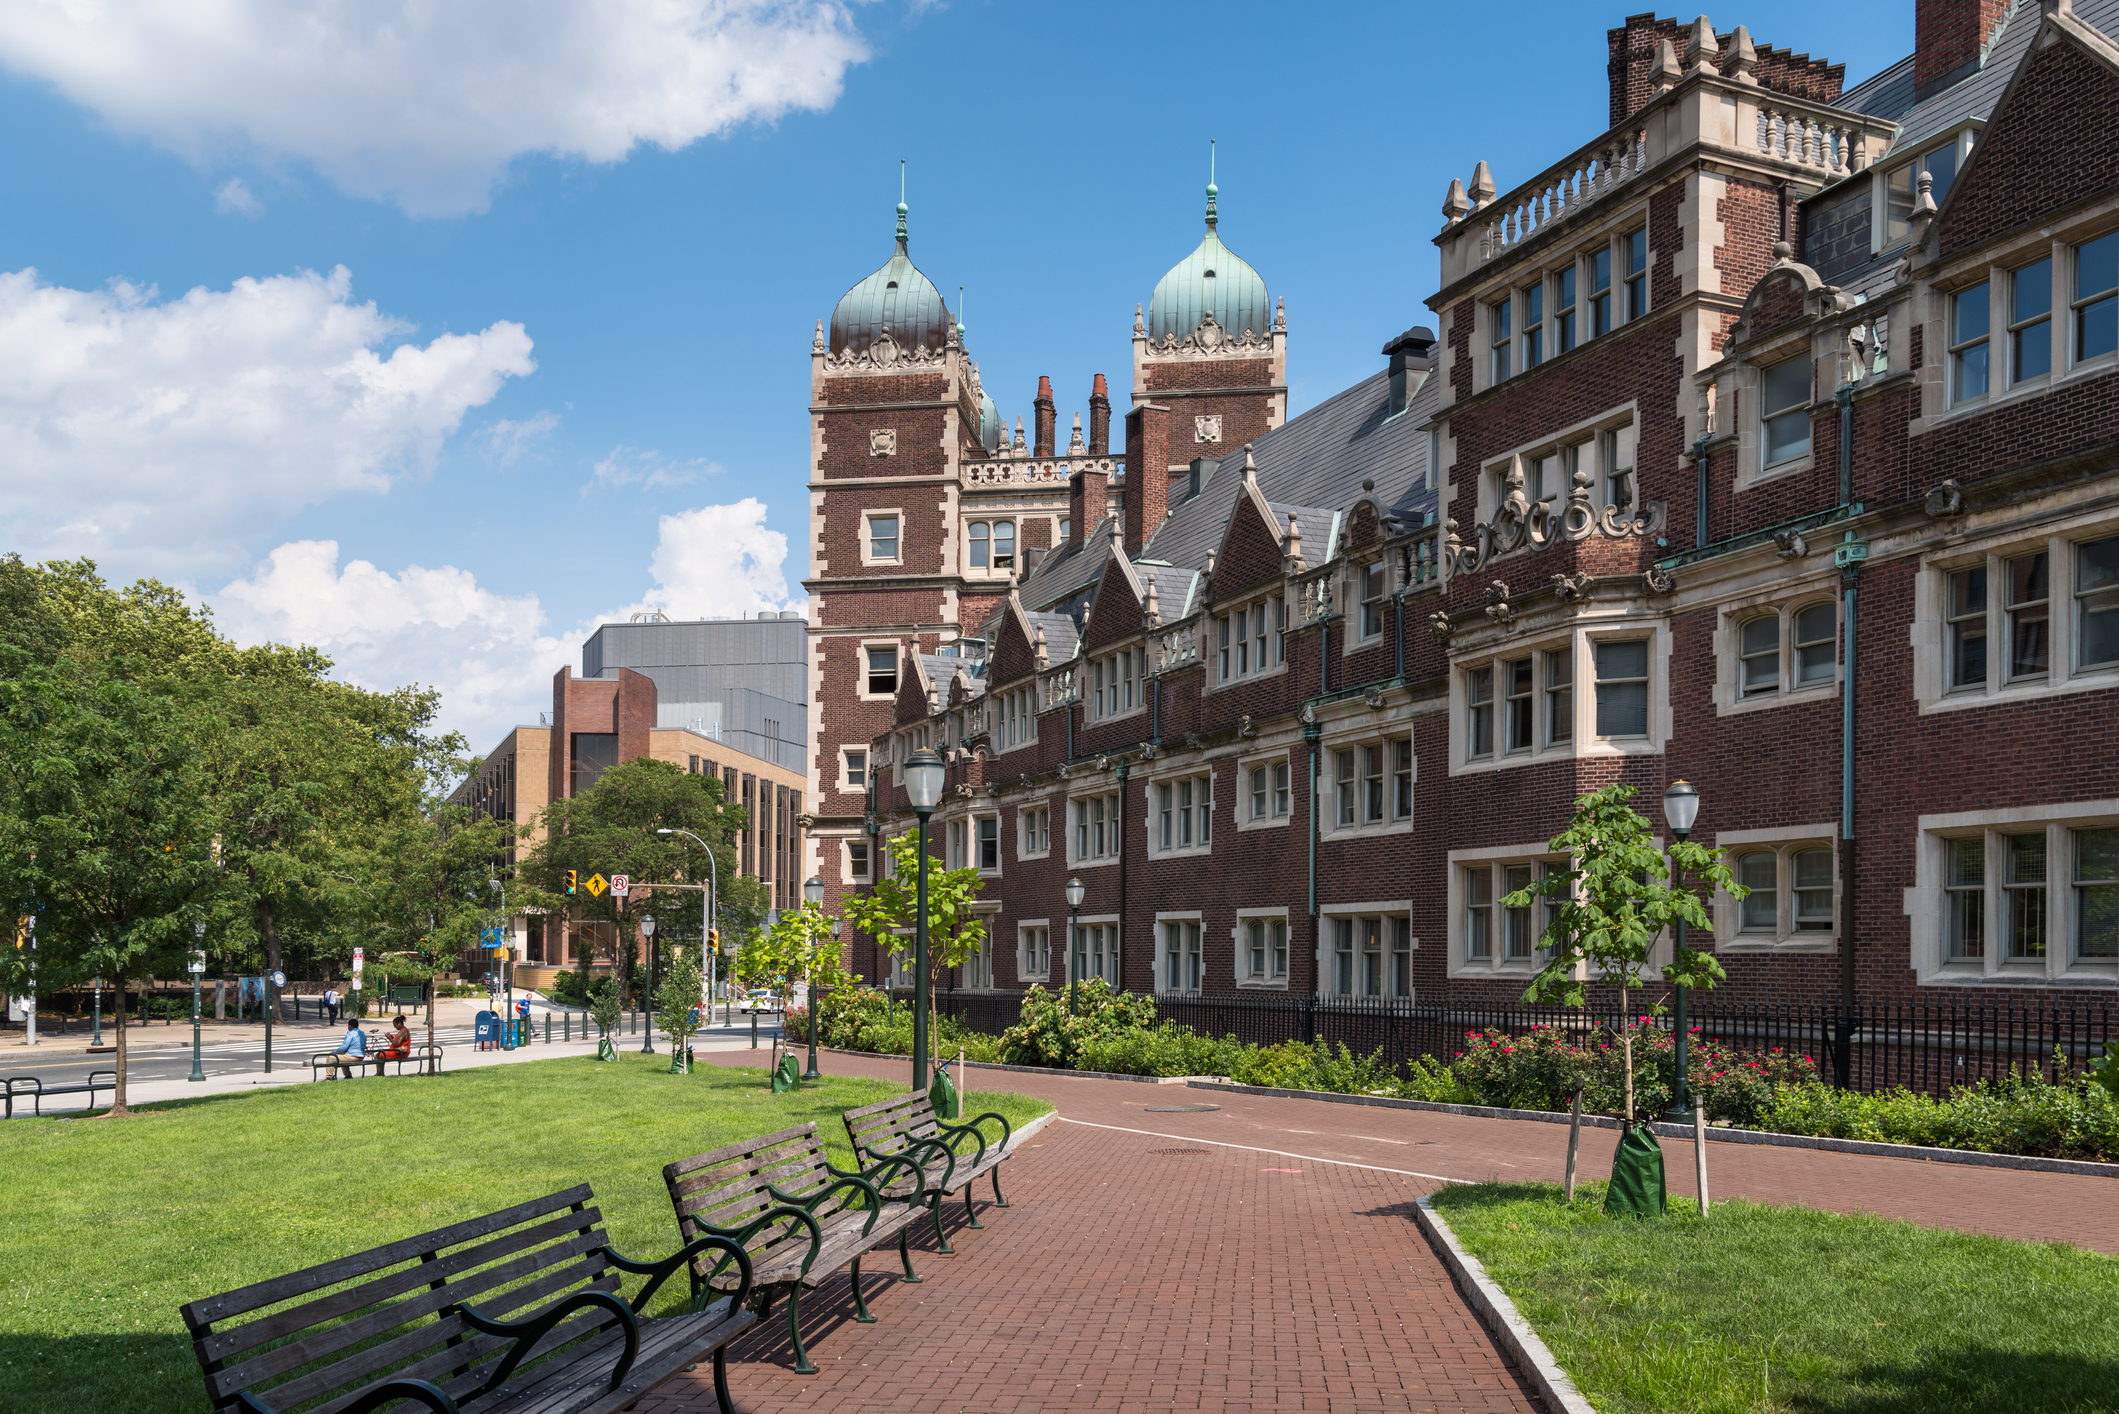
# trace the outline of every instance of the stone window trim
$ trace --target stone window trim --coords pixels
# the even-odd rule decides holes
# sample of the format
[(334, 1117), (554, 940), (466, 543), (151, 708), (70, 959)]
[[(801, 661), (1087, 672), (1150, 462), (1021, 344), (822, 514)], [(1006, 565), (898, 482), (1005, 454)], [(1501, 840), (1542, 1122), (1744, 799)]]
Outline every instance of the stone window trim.
[[(1292, 968), (1292, 939), (1287, 931), (1291, 926), (1288, 906), (1269, 906), (1240, 907), (1235, 910), (1235, 920), (1231, 928), (1232, 956), (1238, 965), (1234, 968), (1238, 990), (1287, 992)], [(1289, 952), (1286, 968), (1276, 975), (1273, 971), (1274, 961), (1270, 954), (1272, 939), (1270, 931), (1264, 941), (1269, 951), (1264, 976), (1253, 976), (1246, 955), (1249, 946), (1248, 927), (1254, 921), (1269, 925), (1278, 922), (1283, 930), (1281, 937)], [(1414, 939), (1415, 950), (1419, 942)]]
[(1039, 713), (1036, 685), (1034, 681), (1023, 686), (997, 690), (988, 688), (985, 714), (988, 748), (996, 756), (1020, 749), (1035, 746), (1037, 742), (1036, 721)]
[[(1252, 597), (1241, 603), (1223, 605), (1209, 615), (1204, 627), (1209, 671), (1204, 674), (1204, 691), (1211, 693), (1287, 674), (1288, 599), (1284, 590)], [(1228, 645), (1225, 670), (1221, 639), (1225, 626), (1231, 637)], [(1239, 647), (1237, 623), (1246, 624), (1246, 633)], [(1263, 640), (1257, 635), (1255, 623), (1262, 620), (1266, 630)], [(1260, 658), (1261, 640), (1265, 656)]]
[[(859, 563), (865, 567), (896, 567), (905, 564), (905, 514), (902, 507), (867, 507), (860, 510)], [(872, 554), (874, 538), (871, 532), (871, 523), (878, 518), (895, 518), (897, 555), (886, 557), (878, 557)]]
[[(2107, 690), (2119, 685), (2119, 662), (2080, 664), (2085, 641), (2078, 592), (2084, 546), (2119, 536), (2119, 516), (2106, 508), (2059, 522), (2047, 521), (2008, 534), (2008, 528), (1973, 545), (1960, 545), (1924, 558), (1915, 580), (1913, 632), (1913, 687), (1920, 714), (1966, 710), (2048, 696)], [(2042, 677), (2011, 677), (2006, 668), (2009, 621), (2006, 569), (2008, 561), (2043, 551), (2047, 555), (2049, 667)], [(1985, 615), (1989, 663), (1984, 686), (1954, 686), (1951, 680), (1951, 576), (1955, 572), (1982, 567), (1986, 570), (1987, 589)]]
[[(2112, 231), (2119, 216), (2119, 201), (2106, 199), (2068, 221), (2021, 232), (1979, 252), (1977, 258), (1937, 273), (1927, 289), (1924, 346), (1945, 354), (1928, 360), (1922, 371), (1922, 415), (1909, 430), (1919, 432), (2025, 398), (2036, 397), (2079, 380), (2104, 376), (2119, 368), (2119, 351), (2078, 359), (2075, 309), (2077, 248)], [(2049, 257), (2052, 276), (2049, 372), (2019, 380), (2014, 377), (2012, 326), (2012, 275)], [(1985, 393), (1958, 399), (1951, 381), (1953, 361), (1948, 352), (1959, 346), (1953, 313), (1955, 295), (1983, 284), (1987, 292), (1987, 384)]]
[[(1051, 922), (1049, 918), (1028, 918), (1017, 920), (1017, 979), (1044, 979), (1051, 975)], [(1043, 941), (1042, 962), (1034, 966), (1030, 964), (1027, 934), (1033, 931), (1041, 932)]]
[[(858, 641), (857, 684), (856, 700), (872, 702), (894, 702), (897, 695), (897, 683), (901, 683), (904, 674), (908, 669), (908, 655), (905, 643), (897, 638), (865, 638)], [(871, 648), (889, 648), (895, 655), (896, 668), (894, 685), (889, 692), (873, 692), (869, 691), (870, 667), (870, 652)], [(877, 759), (871, 755), (871, 766)]]
[[(1194, 997), (1204, 994), (1206, 936), (1203, 913), (1198, 910), (1157, 911), (1153, 921), (1157, 950), (1153, 992), (1158, 996)], [(1193, 936), (1197, 941), (1199, 972), (1197, 980), (1181, 974), (1177, 985), (1173, 986), (1167, 970), (1169, 941), (1165, 929), (1170, 923), (1195, 929)]]
[[(1238, 757), (1236, 763), (1234, 812), (1237, 831), (1286, 828), (1294, 818), (1294, 809), (1306, 784), (1299, 773), (1306, 768), (1306, 756), (1302, 766), (1298, 766), (1295, 751), (1288, 746), (1279, 749)], [(1252, 810), (1253, 784), (1251, 774), (1254, 770), (1264, 770), (1266, 795), (1264, 816), (1254, 817)], [(1277, 773), (1285, 771), (1286, 799), (1284, 806), (1279, 798), (1280, 777)]]
[(1393, 600), (1400, 589), (1395, 555), (1384, 555), (1342, 562), (1334, 592), (1342, 594), (1344, 631), (1340, 634), (1340, 653), (1343, 658), (1372, 649), (1385, 641), (1403, 604)]
[[(1724, 429), (1736, 433), (1737, 464), (1732, 486), (1737, 493), (1815, 470), (1814, 414), (1831, 404), (1829, 392), (1820, 400), (1818, 385), (1834, 381), (1831, 360), (1818, 360), (1816, 331), (1804, 320), (1796, 328), (1765, 338), (1745, 349), (1742, 361), (1733, 365), (1717, 390), (1717, 401), (1732, 408), (1735, 425)], [(1798, 359), (1809, 360), (1809, 396), (1776, 414), (1805, 408), (1813, 420), (1813, 432), (1801, 452), (1768, 463), (1766, 457), (1767, 428), (1764, 404), (1768, 374)]]
[[(1479, 313), (1475, 335), (1474, 392), (1484, 392), (1586, 346), (1656, 312), (1652, 289), (1653, 267), (1658, 253), (1652, 235), (1646, 252), (1645, 309), (1628, 313), (1628, 239), (1649, 226), (1647, 202), (1635, 201), (1599, 213), (1600, 233), (1558, 259), (1476, 293)], [(1497, 311), (1504, 300), (1509, 306), (1507, 371), (1502, 378), (1494, 355)], [(1543, 290), (1536, 331), (1541, 331), (1542, 355), (1534, 365), (1527, 358), (1534, 329), (1524, 319), (1531, 290)], [(1575, 271), (1577, 296), (1574, 305), (1559, 305), (1552, 287), (1565, 270)], [(1560, 348), (1560, 316), (1572, 311), (1577, 326), (1572, 350)], [(1597, 257), (1603, 254), (1607, 284), (1596, 286)], [(1600, 296), (1604, 328), (1597, 328)]]
[[(1343, 995), (1372, 995), (1410, 1002), (1412, 987), (1408, 985), (1407, 996), (1397, 997), (1391, 992), (1390, 955), (1395, 948), (1391, 925), (1395, 920), (1405, 920), (1410, 952), (1418, 953), (1420, 946), (1419, 935), (1411, 932), (1413, 901), (1409, 899), (1378, 900), (1320, 903), (1315, 951), (1316, 995), (1321, 998)], [(1384, 924), (1380, 942), (1384, 972), (1382, 993), (1365, 993), (1358, 975), (1353, 981), (1352, 991), (1343, 993), (1335, 990), (1336, 979), (1333, 975), (1336, 923), (1339, 919), (1377, 918)], [(1356, 938), (1356, 949), (1360, 948), (1361, 940)]]
[[(871, 872), (874, 862), (874, 852), (871, 848), (871, 841), (866, 835), (841, 838), (841, 878), (851, 882), (865, 884), (874, 882)], [(857, 851), (865, 853), (868, 857), (857, 863), (855, 858)]]
[[(1716, 832), (1712, 844), (1724, 851), (1726, 861), (1742, 883), (1740, 859), (1749, 855), (1770, 853), (1775, 858), (1776, 924), (1770, 931), (1743, 927), (1742, 907), (1726, 889), (1716, 888), (1709, 911), (1714, 921), (1714, 947), (1719, 952), (1837, 952), (1840, 888), (1837, 822)], [(1809, 930), (1798, 929), (1794, 856), (1810, 850), (1825, 850), (1832, 854), (1832, 896), (1830, 928)]]
[[(1098, 788), (1090, 788), (1066, 796), (1065, 816), (1066, 842), (1065, 852), (1069, 870), (1075, 870), (1117, 866), (1121, 862), (1125, 821), (1122, 793), (1112, 783)], [(1092, 846), (1086, 854), (1080, 849), (1078, 807), (1091, 806), (1098, 800), (1105, 802), (1107, 831), (1116, 830), (1116, 838), (1107, 835), (1107, 847), (1101, 855), (1094, 852), (1092, 823)]]
[[(1108, 647), (1094, 656), (1083, 654), (1076, 669), (1076, 694), (1083, 702), (1085, 723), (1100, 724), (1123, 720), (1146, 712), (1152, 678), (1147, 668), (1149, 652), (1144, 638), (1137, 642), (1113, 648)], [(1132, 693), (1130, 705), (1112, 705), (1109, 699), (1099, 711), (1097, 682), (1099, 669), (1104, 674), (1105, 689), (1115, 701), (1120, 682), (1130, 682)], [(1129, 653), (1133, 655), (1129, 679), (1120, 674), (1121, 659)]]
[(957, 967), (959, 990), (990, 991), (998, 989), (993, 969), (994, 927), (1002, 910), (1002, 900), (972, 900), (966, 907), (967, 912), (979, 918), (984, 924), (985, 934), (975, 954)]
[[(2104, 799), (1919, 816), (1917, 824), (1914, 885), (1904, 890), (1904, 908), (1909, 920), (1911, 960), (1919, 986), (1998, 986), (2119, 989), (2119, 960), (2078, 957), (2076, 882), (2077, 831), (2119, 828), (2119, 799)], [(2014, 960), (2008, 956), (2004, 878), (2007, 837), (2044, 833), (2046, 867), (2043, 896), (2047, 931), (2046, 957)], [(1946, 916), (1951, 840), (1980, 838), (1985, 844), (1984, 874), (1976, 889), (1985, 923), (1983, 958), (1949, 961)]]
[[(977, 864), (981, 878), (1001, 878), (1006, 851), (1002, 845), (1007, 833), (1001, 829), (1002, 815), (996, 810), (974, 811), (968, 818), (967, 832), (973, 861)], [(991, 864), (986, 863), (985, 844), (992, 843)], [(984, 830), (991, 825), (990, 841)]]
[[(1628, 401), (1483, 461), (1477, 478), (1474, 523), (1491, 525), (1507, 492), (1509, 472), (1522, 471), (1526, 496), (1536, 500), (1531, 483), (1533, 467), (1545, 457), (1558, 457), (1564, 467), (1567, 449), (1576, 449), (1575, 466), (1590, 473), (1591, 506), (1599, 508), (1615, 504), (1638, 505), (1637, 440), (1623, 435), (1639, 425), (1637, 401)], [(1572, 491), (1570, 467), (1565, 484), (1546, 489), (1556, 509), (1565, 509)], [(1623, 495), (1623, 501), (1614, 502), (1615, 489)]]
[[(1717, 670), (1713, 694), (1717, 717), (1751, 713), (1799, 703), (1836, 700), (1845, 669), (1841, 643), (1843, 609), (1834, 580), (1819, 578), (1814, 584), (1791, 594), (1783, 587), (1724, 605), (1719, 612), (1714, 636)], [(1821, 605), (1832, 605), (1834, 671), (1829, 676), (1802, 683), (1797, 660), (1797, 623), (1803, 612)], [(1774, 690), (1745, 692), (1746, 627), (1769, 617), (1777, 622), (1778, 684)]]
[[(1665, 750), (1674, 728), (1669, 689), (1672, 637), (1667, 619), (1579, 619), (1569, 637), (1539, 638), (1485, 648), (1479, 654), (1454, 660), (1449, 680), (1450, 776), (1509, 769), (1522, 765), (1569, 758), (1656, 755)], [(1545, 655), (1572, 642), (1572, 741), (1552, 742), (1540, 700), (1535, 748), (1512, 753), (1502, 750), (1498, 729), (1492, 754), (1475, 757), (1471, 754), (1472, 669), (1491, 668), (1494, 674), (1493, 707), (1498, 717), (1504, 699), (1501, 693), (1501, 663), (1532, 655), (1538, 693), (1547, 691)], [(1596, 648), (1599, 643), (1642, 639), (1648, 642), (1647, 732), (1644, 736), (1604, 737), (1596, 735)]]
[[(1223, 826), (1218, 817), (1225, 804), (1217, 799), (1219, 773), (1214, 764), (1196, 762), (1188, 765), (1168, 767), (1140, 782), (1144, 816), (1147, 822), (1147, 855), (1152, 859), (1198, 857), (1212, 854), (1214, 836)], [(1172, 843), (1166, 847), (1161, 842), (1161, 788), (1168, 786), (1172, 792)], [(1180, 843), (1185, 833), (1184, 823), (1175, 818), (1187, 812), (1191, 813), (1191, 843)], [(1178, 791), (1189, 784), (1193, 792), (1190, 801), (1179, 803)], [(1207, 819), (1203, 833), (1197, 818), (1202, 809)], [(1199, 799), (1202, 788), (1206, 799)]]
[[(1419, 757), (1412, 721), (1364, 722), (1357, 719), (1328, 730), (1320, 740), (1317, 784), (1321, 842), (1329, 844), (1411, 834), (1417, 815)], [(1354, 820), (1342, 824), (1341, 780), (1338, 768), (1340, 752), (1353, 753)], [(1383, 797), (1381, 818), (1372, 818), (1370, 797), (1377, 775), (1368, 768), (1379, 764)], [(1378, 754), (1374, 763), (1367, 758), (1371, 748)], [(1413, 799), (1401, 800), (1401, 786)], [(1413, 748), (1401, 755), (1400, 744)]]
[[(875, 763), (875, 756), (869, 748), (857, 746), (842, 747), (839, 754), (840, 770), (838, 789), (844, 793), (865, 794)], [(862, 678), (866, 678), (866, 661), (862, 665)], [(859, 764), (855, 765), (855, 758), (859, 758)]]
[[(1017, 809), (1016, 850), (1018, 861), (1049, 858), (1051, 850), (1051, 809), (1048, 804), (1021, 804)], [(1029, 847), (1031, 815), (1042, 816), (1037, 836), (1041, 843), (1035, 848)]]
[[(1498, 871), (1509, 866), (1566, 866), (1567, 857), (1551, 852), (1545, 840), (1515, 845), (1459, 849), (1448, 851), (1445, 895), (1446, 974), (1450, 979), (1495, 977), (1527, 979), (1542, 970), (1536, 938), (1542, 936), (1542, 922), (1535, 913), (1544, 906), (1544, 900), (1532, 900), (1533, 923), (1537, 928), (1529, 958), (1507, 958), (1502, 936), (1502, 899), (1505, 894)], [(1486, 870), (1492, 887), (1485, 906), (1491, 908), (1488, 955), (1482, 959), (1467, 956), (1469, 873), (1474, 870)], [(1667, 929), (1650, 950), (1650, 972), (1671, 962), (1673, 946)], [(1657, 850), (1667, 849), (1667, 842), (1659, 836), (1649, 842)], [(1576, 976), (1588, 981), (1594, 974), (1578, 968)]]
[(1088, 970), (1078, 970), (1076, 966), (1077, 953), (1087, 955), (1090, 950), (1089, 929), (1101, 927), (1110, 930), (1109, 944), (1117, 955), (1112, 971), (1123, 980), (1124, 936), (1120, 913), (1110, 913), (1084, 914), (1072, 918), (1067, 943), (1067, 980), (1093, 980), (1097, 974)]
[(964, 572), (966, 576), (1007, 580), (1013, 578), (1020, 560), (1020, 517), (981, 515), (965, 524)]

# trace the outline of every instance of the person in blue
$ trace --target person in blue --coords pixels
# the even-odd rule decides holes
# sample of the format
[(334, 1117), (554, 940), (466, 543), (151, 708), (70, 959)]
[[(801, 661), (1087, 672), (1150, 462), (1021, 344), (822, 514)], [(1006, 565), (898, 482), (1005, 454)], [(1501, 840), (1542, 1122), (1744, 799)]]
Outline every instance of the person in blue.
[(367, 1054), (366, 1037), (357, 1020), (349, 1018), (347, 1022), (347, 1031), (339, 1047), (331, 1054), (335, 1057), (347, 1057), (334, 1063), (332, 1078), (337, 1079), (342, 1071), (346, 1078), (353, 1078)]

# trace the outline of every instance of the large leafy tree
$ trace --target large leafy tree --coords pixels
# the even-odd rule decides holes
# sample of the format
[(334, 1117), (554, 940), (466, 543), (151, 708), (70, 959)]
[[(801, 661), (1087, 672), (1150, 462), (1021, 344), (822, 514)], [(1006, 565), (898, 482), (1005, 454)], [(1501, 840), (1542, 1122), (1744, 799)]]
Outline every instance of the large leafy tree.
[[(550, 803), (539, 818), (542, 837), (518, 866), (518, 878), (527, 886), (519, 898), (542, 906), (566, 909), (575, 920), (611, 924), (617, 937), (617, 975), (621, 1004), (630, 1005), (630, 969), (640, 953), (638, 919), (653, 908), (650, 897), (637, 893), (624, 899), (594, 894), (586, 887), (592, 876), (628, 875), (636, 885), (704, 882), (709, 873), (697, 846), (682, 834), (657, 834), (663, 827), (695, 834), (714, 851), (720, 882), (726, 890), (737, 876), (732, 837), (748, 818), (742, 808), (726, 805), (722, 783), (712, 775), (687, 773), (671, 763), (642, 757), (606, 769), (591, 790)], [(564, 896), (565, 875), (574, 870), (581, 886), (574, 898)]]
[[(1735, 881), (1719, 850), (1686, 840), (1672, 843), (1667, 854), (1656, 846), (1652, 824), (1630, 805), (1637, 788), (1619, 783), (1578, 797), (1568, 828), (1551, 840), (1548, 849), (1568, 857), (1569, 865), (1502, 899), (1504, 908), (1526, 908), (1536, 896), (1558, 901), (1557, 911), (1544, 936), (1552, 960), (1530, 983), (1524, 999), (1583, 1007), (1591, 980), (1619, 988), (1624, 1025), (1620, 1031), (1627, 1076), (1625, 1099), (1628, 1120), (1632, 1118), (1633, 993), (1648, 985), (1652, 955), (1659, 938), (1681, 920), (1711, 937), (1712, 924), (1696, 888), (1724, 888), (1740, 901), (1749, 891)], [(1727, 976), (1712, 952), (1674, 946), (1672, 960), (1658, 971), (1670, 985), (1710, 989)], [(1670, 864), (1683, 870), (1686, 886), (1672, 886)]]

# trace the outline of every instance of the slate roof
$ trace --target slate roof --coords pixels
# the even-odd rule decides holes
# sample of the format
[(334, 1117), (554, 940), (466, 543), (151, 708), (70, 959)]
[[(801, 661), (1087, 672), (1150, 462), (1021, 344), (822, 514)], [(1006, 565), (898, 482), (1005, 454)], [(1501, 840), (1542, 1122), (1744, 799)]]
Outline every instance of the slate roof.
[[(1892, 152), (1909, 149), (1972, 118), (1984, 119), (1991, 114), (2042, 24), (2043, 7), (2029, 0), (2021, 0), (2001, 27), (1980, 71), (1896, 115), (1881, 106), (1861, 110), (1899, 118), (1900, 130), (1891, 147)], [(2075, 18), (2109, 37), (2119, 37), (2119, 0), (2078, 0), (2074, 7)], [(1906, 93), (1910, 99), (1912, 61), (1910, 57), (1859, 87), (1857, 93), (1879, 84), (1879, 97), (1893, 87), (1883, 82), (1904, 68)]]
[(1110, 544), (1122, 531), (1121, 521), (1108, 517), (1094, 526), (1078, 551), (1070, 545), (1059, 546), (1044, 557), (1036, 568), (1020, 585), (1025, 606), (1057, 603), (1099, 582)]
[(1915, 89), (1915, 56), (1909, 55), (1844, 93), (1833, 106), (1880, 118), (1895, 119), (1913, 106)]
[(1034, 612), (1027, 615), (1033, 631), (1043, 628), (1048, 651), (1048, 662), (1058, 664), (1074, 657), (1079, 639), (1078, 631), (1071, 617), (1065, 614)]

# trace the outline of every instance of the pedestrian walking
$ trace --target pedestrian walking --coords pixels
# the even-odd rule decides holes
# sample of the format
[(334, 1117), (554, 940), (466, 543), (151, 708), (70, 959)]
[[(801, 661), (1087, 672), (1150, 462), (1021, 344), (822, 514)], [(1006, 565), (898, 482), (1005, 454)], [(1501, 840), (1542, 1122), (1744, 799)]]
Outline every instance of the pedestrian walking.
[(322, 999), (327, 1012), (328, 1020), (335, 1025), (340, 1018), (340, 996), (334, 984), (327, 988)]

